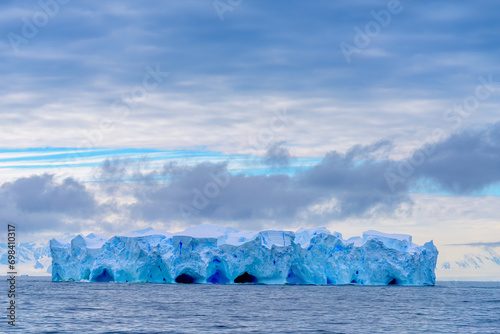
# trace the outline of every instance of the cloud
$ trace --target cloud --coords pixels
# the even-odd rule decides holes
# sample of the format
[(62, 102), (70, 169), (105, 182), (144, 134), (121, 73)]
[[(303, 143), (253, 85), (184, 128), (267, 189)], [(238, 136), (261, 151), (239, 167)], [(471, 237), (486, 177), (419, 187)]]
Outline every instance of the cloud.
[[(318, 163), (309, 169), (289, 175), (271, 171), (266, 175), (230, 174), (227, 163), (203, 163), (192, 166), (169, 164), (162, 170), (138, 175), (136, 170), (134, 179), (143, 178), (146, 182), (136, 184), (132, 187), (136, 202), (128, 207), (134, 218), (149, 221), (159, 221), (163, 219), (185, 219), (225, 221), (293, 221), (304, 219), (319, 221), (330, 220), (345, 220), (349, 218), (384, 215), (390, 215), (404, 205), (412, 205), (410, 194), (417, 186), (428, 185), (420, 191), (443, 190), (458, 195), (469, 194), (500, 181), (500, 126), (499, 122), (482, 129), (463, 131), (434, 144), (434, 150), (412, 174), (392, 188), (387, 182), (386, 171), (395, 170), (404, 162), (388, 158), (393, 144), (386, 139), (367, 146), (356, 145), (343, 154), (332, 150)], [(275, 143), (268, 150), (265, 157), (271, 164), (288, 159), (288, 152), (282, 149), (282, 143)], [(103, 167), (108, 173), (114, 171), (107, 162)], [(117, 169), (116, 175), (123, 175), (123, 169)]]
[[(69, 2), (15, 55), (7, 39), (3, 39), (0, 92), (3, 105), (0, 132), (10, 134), (1, 139), (5, 147), (65, 146), (76, 147), (84, 142), (87, 134), (99, 129), (101, 121), (114, 118), (111, 108), (113, 102), (142, 83), (146, 66), (158, 65), (172, 74), (162, 85), (142, 100), (126, 119), (118, 121), (96, 146), (105, 147), (145, 147), (163, 149), (190, 149), (201, 146), (226, 153), (235, 153), (245, 139), (240, 133), (247, 132), (255, 136), (271, 116), (272, 104), (285, 101), (297, 120), (282, 133), (282, 139), (293, 145), (296, 156), (322, 156), (331, 149), (341, 152), (356, 144), (367, 144), (386, 136), (397, 136), (397, 145), (406, 147), (410, 141), (421, 139), (436, 122), (436, 115), (473, 92), (478, 75), (485, 75), (498, 68), (495, 36), (486, 32), (498, 30), (499, 24), (495, 15), (500, 5), (494, 2), (484, 2), (458, 6), (452, 1), (441, 1), (438, 10), (430, 10), (427, 3), (417, 1), (407, 5), (401, 15), (393, 17), (391, 22), (348, 67), (339, 49), (340, 41), (352, 43), (355, 34), (354, 27), (364, 28), (367, 23), (374, 20), (370, 12), (385, 9), (388, 2), (351, 2), (344, 4), (334, 4), (323, 1), (311, 7), (297, 0), (282, 4), (265, 1), (248, 1), (227, 13), (225, 21), (221, 23), (211, 1), (162, 2), (151, 7), (139, 5), (131, 0)], [(23, 17), (31, 18), (40, 8), (36, 2), (2, 2), (2, 17), (6, 32), (22, 33)], [(493, 96), (474, 117), (477, 122), (498, 121)], [(389, 57), (361, 57), (376, 51)], [(469, 16), (449, 15), (458, 11)], [(17, 129), (15, 134), (8, 130), (13, 127)]]
[[(17, 221), (34, 230), (55, 228), (67, 223), (74, 228), (82, 223), (99, 224), (111, 215), (119, 217), (118, 221), (134, 225), (138, 222), (185, 225), (203, 222), (230, 222), (241, 227), (254, 228), (275, 223), (292, 225), (304, 221), (317, 225), (332, 221), (345, 221), (358, 218), (376, 219), (390, 216), (403, 207), (410, 209), (413, 203), (411, 193), (417, 185), (424, 186), (431, 180), (430, 188), (422, 188), (422, 192), (438, 189), (463, 196), (500, 182), (500, 125), (498, 123), (479, 129), (463, 131), (434, 144), (434, 150), (412, 174), (392, 189), (386, 179), (386, 171), (395, 170), (405, 162), (389, 158), (394, 143), (384, 140), (368, 145), (355, 145), (344, 153), (333, 151), (326, 154), (322, 160), (307, 169), (285, 174), (278, 169), (269, 168), (267, 174), (231, 173), (228, 167), (230, 162), (202, 162), (190, 166), (170, 161), (160, 168), (152, 168), (147, 160), (125, 159), (106, 160), (95, 173), (97, 182), (92, 190), (71, 177), (58, 182), (49, 174), (18, 179), (0, 186), (0, 219), (4, 221)], [(265, 157), (272, 162), (282, 162), (290, 156), (279, 141), (269, 148)], [(98, 201), (104, 192), (111, 199)], [(110, 230), (118, 227), (107, 224)]]
[(268, 165), (274, 167), (286, 167), (290, 164), (291, 156), (289, 149), (283, 146), (287, 143), (283, 141), (279, 141), (273, 143), (268, 146), (263, 162)]
[(500, 247), (500, 241), (498, 242), (478, 242), (472, 243), (454, 244), (449, 244), (446, 246), (463, 246), (482, 247)]
[(0, 221), (11, 222), (20, 226), (22, 231), (31, 233), (42, 230), (52, 230), (63, 225), (76, 228), (78, 224), (95, 216), (99, 208), (93, 194), (86, 189), (84, 185), (72, 178), (67, 178), (59, 182), (55, 181), (52, 175), (44, 174), (18, 179), (12, 182), (4, 183), (0, 188)]
[(89, 217), (96, 213), (96, 203), (94, 198), (85, 188), (82, 184), (72, 178), (68, 178), (59, 183), (55, 182), (52, 175), (44, 175), (18, 179), (16, 181), (3, 184), (0, 190), (4, 200), (12, 202), (17, 209), (23, 212), (31, 213), (42, 212), (51, 212), (80, 217)]
[[(384, 171), (395, 163), (391, 161), (381, 161), (374, 159), (389, 143), (381, 142), (366, 147), (358, 146), (344, 154), (333, 152), (328, 153), (322, 161), (309, 170), (291, 175), (275, 173), (260, 175), (230, 174), (227, 163), (203, 163), (192, 166), (182, 166), (172, 163), (167, 165), (161, 170), (139, 175), (135, 171), (133, 178), (146, 180), (132, 185), (125, 185), (123, 192), (132, 193), (136, 201), (128, 207), (132, 218), (146, 221), (179, 220), (199, 221), (205, 219), (216, 221), (239, 221), (252, 222), (264, 220), (269, 221), (293, 221), (306, 218), (321, 221), (327, 219), (338, 220), (372, 214), (391, 213), (402, 204), (411, 202), (406, 189), (402, 187), (396, 192), (391, 191), (384, 178)], [(132, 177), (123, 173), (123, 169), (109, 166), (123, 166), (123, 161), (107, 161), (102, 168), (107, 177), (112, 179)], [(269, 148), (266, 158), (274, 162), (283, 160), (284, 151), (279, 153), (281, 142)], [(325, 202), (328, 208), (321, 208)]]
[(298, 207), (315, 198), (303, 189), (294, 187), (292, 178), (286, 175), (262, 175), (256, 176), (242, 175), (229, 175), (226, 164), (203, 163), (193, 167), (177, 166), (170, 166), (165, 168), (162, 174), (171, 180), (167, 183), (160, 182), (142, 187), (137, 187), (135, 195), (137, 202), (131, 206), (132, 215), (138, 218), (146, 220), (160, 220), (166, 218), (186, 219), (196, 221), (201, 219), (224, 220), (248, 220), (292, 218)]
[(433, 152), (426, 158), (424, 163), (420, 167), (416, 167), (414, 178), (418, 179), (421, 178), (428, 179), (435, 183), (443, 190), (456, 194), (470, 194), (476, 191), (480, 191), (496, 183), (500, 182), (500, 122), (477, 129), (466, 130), (451, 136), (443, 141), (436, 144)]
[(299, 177), (302, 183), (324, 191), (335, 197), (339, 202), (339, 207), (338, 217), (343, 218), (361, 215), (376, 207), (387, 212), (392, 212), (403, 203), (410, 203), (407, 183), (393, 190), (389, 187), (385, 178), (385, 171), (395, 166), (395, 161), (372, 158), (368, 158), (369, 155), (386, 146), (388, 142), (381, 142), (366, 147), (355, 146), (344, 155), (334, 151), (327, 154), (322, 161)]

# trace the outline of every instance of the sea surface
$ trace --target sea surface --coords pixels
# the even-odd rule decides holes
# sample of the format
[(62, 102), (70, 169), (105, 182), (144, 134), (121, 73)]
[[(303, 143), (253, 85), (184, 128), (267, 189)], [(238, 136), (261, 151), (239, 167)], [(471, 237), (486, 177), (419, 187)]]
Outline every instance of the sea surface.
[[(287, 285), (278, 286), (260, 285), (207, 285), (110, 283), (51, 282), (50, 277), (20, 277), (17, 283), (17, 315), (15, 331), (7, 323), (7, 318), (3, 315), (0, 325), (1, 333), (167, 333), (386, 333), (500, 333), (500, 282), (440, 282), (430, 287), (378, 286), (309, 286)], [(2, 280), (2, 309), (6, 315), (7, 286), (5, 276)]]

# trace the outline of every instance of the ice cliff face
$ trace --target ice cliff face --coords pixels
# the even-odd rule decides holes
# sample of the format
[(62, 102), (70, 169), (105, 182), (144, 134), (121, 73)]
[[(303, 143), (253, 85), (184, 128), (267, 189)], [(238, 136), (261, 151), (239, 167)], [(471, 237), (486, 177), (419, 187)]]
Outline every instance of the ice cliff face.
[(189, 283), (337, 284), (384, 285), (388, 284), (411, 285), (433, 285), (435, 281), (435, 270), (438, 252), (432, 241), (421, 247), (413, 243), (410, 236), (385, 234), (373, 231), (365, 232), (362, 237), (343, 240), (340, 233), (331, 233), (325, 228), (309, 230), (302, 229), (296, 232), (278, 231), (245, 232), (212, 225), (203, 225), (175, 234), (155, 231), (151, 229), (139, 231), (123, 236), (116, 236), (108, 240), (94, 235), (76, 237), (68, 244), (52, 239), (50, 243), (52, 258), (52, 281), (59, 281)]

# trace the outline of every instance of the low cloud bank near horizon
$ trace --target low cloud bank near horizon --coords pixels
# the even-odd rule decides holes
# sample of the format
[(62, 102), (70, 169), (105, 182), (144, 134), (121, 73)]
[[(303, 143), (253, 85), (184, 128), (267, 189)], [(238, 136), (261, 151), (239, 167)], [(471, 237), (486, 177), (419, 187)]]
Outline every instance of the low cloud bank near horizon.
[[(500, 122), (478, 129), (462, 131), (431, 145), (433, 150), (427, 150), (423, 160), (413, 165), (410, 173), (402, 174), (398, 172), (413, 159), (397, 161), (386, 158), (394, 143), (382, 141), (366, 146), (356, 145), (345, 153), (330, 151), (317, 165), (292, 175), (279, 173), (263, 175), (229, 174), (227, 163), (204, 162), (193, 166), (185, 166), (171, 162), (152, 172), (144, 172), (139, 163), (125, 159), (106, 160), (96, 172), (96, 182), (90, 186), (70, 177), (57, 182), (53, 175), (45, 174), (16, 179), (0, 185), (0, 221), (15, 222), (26, 231), (34, 232), (55, 230), (76, 233), (84, 227), (97, 226), (111, 231), (126, 223), (130, 225), (140, 222), (172, 224), (188, 226), (206, 222), (230, 222), (241, 228), (253, 229), (279, 222), (294, 224), (306, 221), (322, 224), (329, 221), (344, 221), (351, 218), (389, 216), (404, 206), (411, 208), (412, 202), (410, 194), (415, 189), (425, 192), (426, 188), (443, 191), (450, 195), (469, 196), (500, 183)], [(292, 157), (282, 142), (269, 148), (266, 158), (271, 166), (285, 167)]]
[(491, 247), (493, 248), (500, 247), (500, 241), (496, 242), (475, 242), (471, 243), (453, 244), (449, 244), (445, 246), (462, 246), (481, 247)]

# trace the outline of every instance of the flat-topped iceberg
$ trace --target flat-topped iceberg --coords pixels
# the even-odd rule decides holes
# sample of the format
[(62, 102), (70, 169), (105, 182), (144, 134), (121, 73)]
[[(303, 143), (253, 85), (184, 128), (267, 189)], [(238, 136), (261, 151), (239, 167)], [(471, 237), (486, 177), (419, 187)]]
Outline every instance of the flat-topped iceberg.
[(172, 233), (156, 231), (151, 228), (112, 238), (108, 240), (92, 233), (86, 237), (78, 235), (69, 244), (52, 238), (50, 245), (52, 260), (52, 281), (129, 282), (177, 283), (223, 283), (303, 284), (430, 285), (435, 284), (435, 270), (438, 252), (432, 241), (420, 246), (413, 243), (410, 235), (386, 234), (374, 231), (365, 232), (363, 236), (344, 240), (339, 232), (332, 233), (325, 228), (313, 229), (301, 229), (296, 232), (272, 230), (257, 232), (248, 232), (212, 225), (200, 225), (178, 233)]

